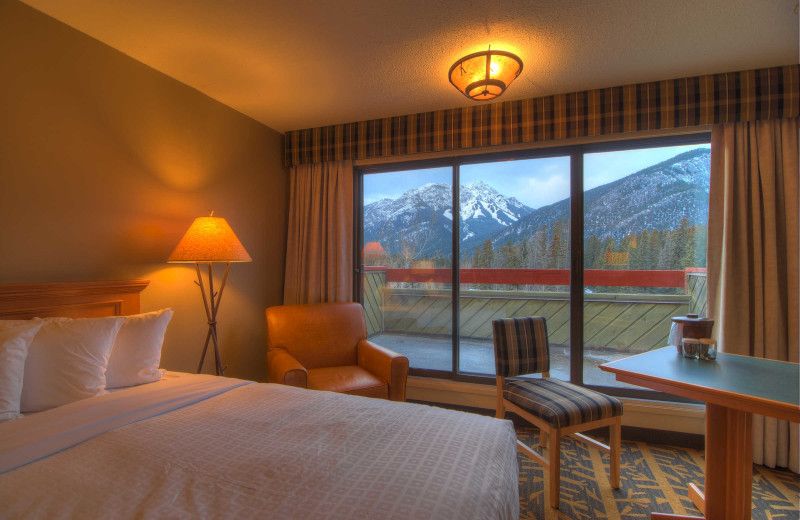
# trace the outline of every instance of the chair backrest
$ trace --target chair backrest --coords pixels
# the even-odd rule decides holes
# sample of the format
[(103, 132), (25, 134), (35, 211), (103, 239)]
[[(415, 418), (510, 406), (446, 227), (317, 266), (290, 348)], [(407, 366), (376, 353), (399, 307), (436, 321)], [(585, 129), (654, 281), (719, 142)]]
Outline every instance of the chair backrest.
[(506, 377), (513, 377), (519, 375), (548, 372), (550, 368), (549, 345), (545, 317), (531, 317), (499, 319), (492, 321), (495, 353), (496, 375)]
[(266, 309), (267, 333), (267, 349), (281, 348), (286, 350), (307, 369), (357, 364), (357, 344), (367, 337), (366, 326), (363, 307), (357, 303), (320, 303), (276, 306)]

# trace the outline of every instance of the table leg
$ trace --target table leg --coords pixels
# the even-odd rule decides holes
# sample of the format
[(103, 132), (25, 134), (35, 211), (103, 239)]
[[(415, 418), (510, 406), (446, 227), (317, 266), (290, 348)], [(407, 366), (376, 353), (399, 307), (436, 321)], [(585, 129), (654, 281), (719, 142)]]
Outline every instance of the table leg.
[(751, 520), (752, 470), (753, 450), (752, 417), (750, 413), (708, 403), (706, 407), (706, 438), (705, 505), (705, 516), (707, 520)]

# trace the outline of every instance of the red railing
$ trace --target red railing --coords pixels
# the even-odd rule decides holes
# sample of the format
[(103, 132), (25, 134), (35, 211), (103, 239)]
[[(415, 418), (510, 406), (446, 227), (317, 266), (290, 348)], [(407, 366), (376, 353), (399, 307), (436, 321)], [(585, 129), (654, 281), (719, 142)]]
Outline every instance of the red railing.
[[(686, 270), (584, 270), (584, 285), (589, 286), (628, 287), (670, 287), (686, 288)], [(544, 285), (553, 285), (568, 286), (570, 271), (565, 269), (460, 269), (460, 282), (474, 284)], [(379, 266), (365, 266), (365, 271), (386, 271), (386, 282), (452, 283), (452, 274), (450, 269), (395, 269)], [(706, 271), (704, 268), (690, 268), (692, 272)]]

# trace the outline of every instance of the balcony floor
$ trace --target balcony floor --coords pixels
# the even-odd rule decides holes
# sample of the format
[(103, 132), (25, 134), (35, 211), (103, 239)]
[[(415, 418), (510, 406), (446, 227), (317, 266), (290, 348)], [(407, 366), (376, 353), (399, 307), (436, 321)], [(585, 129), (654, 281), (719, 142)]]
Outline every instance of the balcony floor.
[[(452, 340), (448, 337), (390, 333), (380, 333), (370, 337), (371, 341), (408, 356), (411, 368), (419, 368), (448, 371), (452, 370)], [(460, 340), (460, 372), (495, 375), (494, 351), (493, 343), (489, 340), (464, 339)], [(597, 368), (600, 364), (628, 357), (630, 354), (587, 348), (584, 354), (584, 383), (590, 385), (632, 387), (631, 385), (617, 382), (614, 376)], [(551, 345), (551, 376), (563, 380), (569, 380), (569, 346), (559, 345)]]

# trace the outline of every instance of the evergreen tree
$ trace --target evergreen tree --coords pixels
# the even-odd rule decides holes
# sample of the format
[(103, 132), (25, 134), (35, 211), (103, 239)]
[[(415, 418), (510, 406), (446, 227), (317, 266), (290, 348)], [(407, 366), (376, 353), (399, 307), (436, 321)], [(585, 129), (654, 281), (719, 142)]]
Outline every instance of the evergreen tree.
[(480, 246), (476, 246), (471, 262), (471, 266), (474, 268), (478, 268), (479, 267), (480, 259)]
[(663, 230), (654, 230), (651, 232), (650, 243), (650, 265), (649, 269), (654, 270), (661, 269), (660, 264), (662, 251), (665, 245), (667, 233)]
[(569, 218), (564, 218), (562, 224), (562, 239), (563, 247), (560, 253), (560, 257), (559, 264), (561, 269), (569, 269), (570, 265), (570, 222)]
[[(491, 239), (489, 237), (482, 245), (478, 254), (478, 261), (475, 267), (485, 269), (494, 267), (495, 262), (495, 258), (493, 246)], [(478, 289), (491, 289), (491, 284), (479, 284)]]
[(594, 269), (597, 264), (599, 257), (603, 254), (602, 242), (597, 235), (591, 235), (587, 240), (584, 249), (584, 263), (585, 269)]
[(495, 260), (494, 257), (494, 251), (492, 241), (489, 237), (483, 244), (479, 254), (478, 263), (475, 267), (482, 268), (493, 268)]
[(669, 270), (673, 269), (673, 261), (675, 256), (674, 251), (675, 251), (674, 238), (672, 232), (666, 236), (666, 238), (660, 252), (657, 267), (660, 270)]
[(681, 239), (685, 241), (685, 246), (681, 256), (679, 259), (679, 268), (684, 269), (688, 267), (697, 267), (696, 241), (695, 239), (696, 229), (694, 225), (688, 227)]
[(694, 259), (694, 246), (692, 239), (691, 227), (687, 218), (683, 216), (678, 227), (671, 233), (672, 241), (672, 249), (669, 255), (669, 265), (668, 269), (682, 269), (686, 266), (686, 262), (693, 263)]
[(513, 246), (509, 237), (506, 244), (498, 249), (498, 256), (497, 267), (513, 269), (518, 269), (522, 267), (521, 261), (518, 249)]
[(524, 268), (528, 266), (529, 258), (530, 254), (528, 246), (527, 238), (523, 237), (522, 241), (519, 244), (519, 251), (520, 267)]
[(636, 246), (631, 250), (630, 265), (630, 269), (637, 270), (643, 270), (647, 269), (647, 256), (649, 253), (649, 232), (645, 228), (636, 238)]
[(561, 221), (556, 221), (553, 226), (553, 230), (549, 248), (547, 251), (547, 268), (552, 269), (558, 269), (562, 268), (560, 264), (563, 253), (564, 245), (561, 236), (562, 232)]
[(535, 234), (533, 238), (533, 250), (531, 256), (530, 268), (543, 269), (548, 267), (547, 262), (548, 254), (547, 256), (548, 246), (548, 230), (546, 225), (540, 228)]

